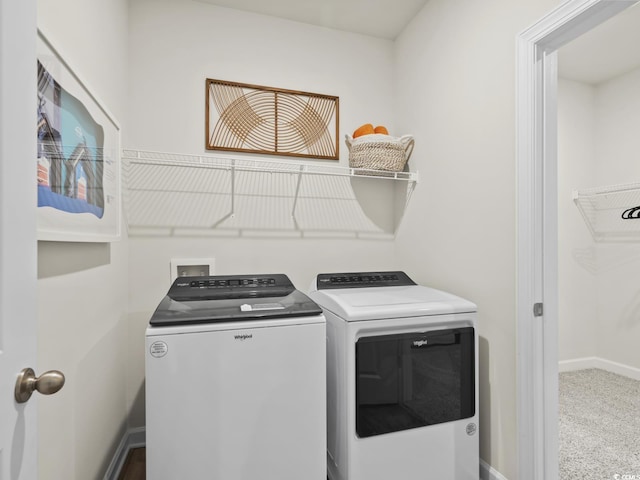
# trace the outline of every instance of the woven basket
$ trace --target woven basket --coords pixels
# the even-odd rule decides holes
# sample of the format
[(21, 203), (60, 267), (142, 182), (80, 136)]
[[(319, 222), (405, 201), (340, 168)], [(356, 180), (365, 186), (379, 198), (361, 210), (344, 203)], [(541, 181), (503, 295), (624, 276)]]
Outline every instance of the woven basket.
[(350, 135), (346, 135), (345, 141), (349, 150), (349, 167), (354, 168), (390, 171), (402, 171), (413, 150), (414, 143), (414, 139), (412, 135), (405, 135), (399, 138), (380, 134), (370, 134), (353, 139)]

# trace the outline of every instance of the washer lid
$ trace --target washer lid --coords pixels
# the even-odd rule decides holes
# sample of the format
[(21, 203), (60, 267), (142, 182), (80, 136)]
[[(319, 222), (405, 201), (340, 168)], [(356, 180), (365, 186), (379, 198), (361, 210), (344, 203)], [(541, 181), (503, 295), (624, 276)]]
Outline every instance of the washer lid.
[[(328, 274), (336, 278), (342, 276), (350, 276), (354, 278), (358, 286), (349, 285), (344, 288), (322, 288), (321, 282), (315, 282), (308, 296), (325, 309), (348, 321), (372, 320), (473, 312), (477, 311), (476, 305), (471, 302), (446, 292), (423, 286), (417, 285), (411, 281), (401, 280), (402, 285), (398, 286), (368, 286), (356, 278), (364, 274)], [(396, 275), (398, 279), (409, 278), (402, 272), (374, 272), (363, 275), (375, 278), (391, 275)], [(319, 279), (326, 274), (318, 275)]]
[(304, 294), (296, 289), (286, 275), (277, 275), (249, 275), (194, 277), (182, 277), (177, 279), (158, 306), (150, 321), (151, 326), (163, 326), (205, 323), (210, 323), (321, 315), (322, 309)]

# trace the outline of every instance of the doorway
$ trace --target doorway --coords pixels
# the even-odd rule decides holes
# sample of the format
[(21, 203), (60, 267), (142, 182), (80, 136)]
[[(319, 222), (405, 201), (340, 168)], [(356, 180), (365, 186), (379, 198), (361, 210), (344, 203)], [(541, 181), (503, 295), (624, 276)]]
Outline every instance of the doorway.
[(640, 49), (634, 47), (640, 44), (640, 7), (629, 8), (558, 49), (558, 293), (559, 425), (559, 479), (590, 477), (608, 479), (640, 472), (640, 461), (636, 455), (640, 448), (639, 428), (640, 364), (636, 344), (640, 334), (640, 287), (636, 279), (640, 277), (640, 219), (630, 213), (640, 202), (640, 164), (637, 160), (640, 149), (637, 127), (640, 123)]
[(517, 368), (518, 470), (520, 480), (537, 480), (559, 478), (558, 460), (558, 205), (557, 136), (558, 132), (557, 101), (558, 80), (557, 69), (557, 49), (577, 38), (636, 3), (637, 0), (571, 0), (562, 4), (520, 35), (518, 41), (517, 151), (518, 164), (517, 185), (518, 190), (517, 249)]

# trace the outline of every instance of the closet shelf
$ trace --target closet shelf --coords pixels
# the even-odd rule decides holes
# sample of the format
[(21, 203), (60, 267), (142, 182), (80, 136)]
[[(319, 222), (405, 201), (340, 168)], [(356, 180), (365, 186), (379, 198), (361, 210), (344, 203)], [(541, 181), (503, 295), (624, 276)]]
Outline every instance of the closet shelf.
[(250, 231), (304, 234), (332, 231), (350, 235), (389, 234), (387, 229), (381, 230), (361, 209), (371, 201), (361, 204), (354, 190), (360, 191), (365, 183), (369, 193), (374, 192), (374, 206), (390, 189), (374, 182), (394, 180), (397, 185), (405, 185), (405, 207), (419, 179), (418, 172), (394, 172), (346, 167), (317, 162), (275, 161), (228, 155), (195, 155), (126, 149), (122, 151), (124, 181), (126, 185), (124, 201), (130, 234), (154, 235), (154, 229), (159, 235), (198, 231), (204, 234), (214, 232), (221, 235), (242, 235)]
[(599, 242), (628, 241), (640, 241), (640, 183), (598, 187), (573, 191), (573, 199), (595, 241)]

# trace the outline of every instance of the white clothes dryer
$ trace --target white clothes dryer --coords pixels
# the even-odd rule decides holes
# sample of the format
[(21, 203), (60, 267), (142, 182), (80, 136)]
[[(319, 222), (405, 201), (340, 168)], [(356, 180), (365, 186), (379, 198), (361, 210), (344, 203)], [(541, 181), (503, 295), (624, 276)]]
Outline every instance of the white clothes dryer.
[(309, 296), (323, 308), (327, 323), (327, 469), (330, 480), (479, 480), (478, 403), (478, 347), (476, 307), (473, 303), (448, 293), (415, 284), (404, 272), (322, 273), (313, 282)]
[(326, 480), (326, 340), (325, 319), (320, 308), (304, 294), (296, 290), (285, 275), (226, 276), (178, 278), (156, 310), (146, 331), (146, 477), (153, 480), (200, 479), (229, 480)]

